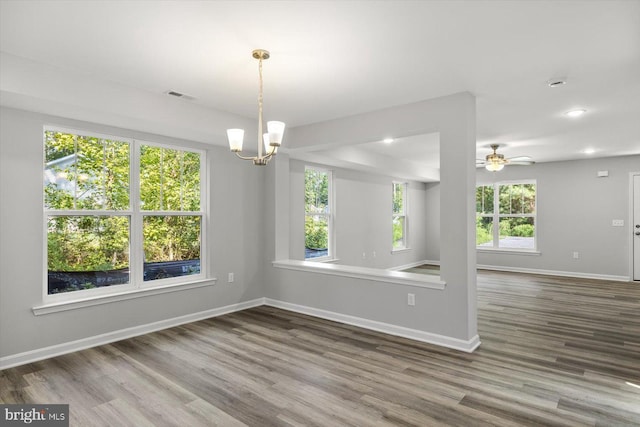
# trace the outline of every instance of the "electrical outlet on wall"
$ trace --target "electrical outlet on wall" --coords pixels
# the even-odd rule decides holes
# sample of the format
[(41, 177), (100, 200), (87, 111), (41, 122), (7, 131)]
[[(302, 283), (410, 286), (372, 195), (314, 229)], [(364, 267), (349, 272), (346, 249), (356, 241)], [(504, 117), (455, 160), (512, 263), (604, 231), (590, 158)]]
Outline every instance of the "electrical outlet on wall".
[(579, 259), (579, 252), (575, 252), (574, 250), (573, 255), (573, 259)]
[(228, 274), (228, 283), (233, 283), (234, 281), (234, 272), (233, 274), (232, 272)]
[(409, 293), (408, 292), (407, 303), (410, 306), (415, 306), (415, 294)]

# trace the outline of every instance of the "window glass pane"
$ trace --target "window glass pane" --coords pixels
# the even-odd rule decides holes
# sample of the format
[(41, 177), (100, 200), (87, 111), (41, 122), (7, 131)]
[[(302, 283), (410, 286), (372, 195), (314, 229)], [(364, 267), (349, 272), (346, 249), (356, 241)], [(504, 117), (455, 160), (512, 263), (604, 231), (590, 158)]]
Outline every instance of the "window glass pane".
[(499, 185), (499, 214), (511, 214), (511, 185)]
[(143, 242), (145, 259), (144, 266), (144, 281), (196, 274), (200, 274), (201, 232), (201, 216), (144, 216), (143, 221)]
[(511, 214), (523, 214), (523, 193), (521, 183), (516, 185), (512, 185), (510, 190), (511, 204)]
[(161, 159), (162, 149), (158, 147), (142, 145), (140, 148), (140, 206), (142, 210), (153, 210), (157, 211), (161, 210)]
[(523, 214), (535, 214), (536, 198), (536, 184), (523, 184)]
[(330, 209), (329, 204), (329, 176), (328, 172), (320, 171), (308, 168), (305, 171), (305, 212), (310, 213), (329, 213)]
[(393, 235), (393, 248), (396, 249), (405, 247), (405, 216), (394, 216), (393, 219), (392, 229)]
[(200, 166), (201, 162), (199, 153), (189, 152), (183, 152), (182, 192), (183, 203), (182, 210), (185, 211), (200, 211), (200, 197), (201, 193), (200, 188)]
[(75, 200), (74, 196), (75, 192), (75, 180), (76, 136), (74, 135), (58, 132), (46, 131), (44, 135), (45, 137), (45, 166), (44, 177), (45, 209), (73, 209)]
[(534, 243), (535, 230), (534, 217), (500, 217), (500, 223), (499, 242), (498, 246), (501, 248), (520, 249), (535, 249), (535, 241)]
[(96, 210), (103, 209), (116, 210), (127, 209), (129, 205), (129, 144), (125, 142), (99, 139), (100, 138), (50, 131), (45, 131), (45, 208), (50, 209), (63, 209)]
[(480, 216), (479, 214), (476, 218), (476, 242), (477, 246), (488, 247), (493, 247), (493, 221), (492, 217)]
[(52, 294), (129, 283), (129, 216), (62, 216), (58, 217), (48, 216), (47, 230), (48, 293)]
[(492, 186), (480, 186), (476, 188), (476, 213), (481, 214), (493, 214), (493, 202), (494, 192)]
[(406, 184), (402, 183), (393, 183), (393, 214), (405, 214), (405, 202)]
[(140, 167), (141, 209), (145, 210), (168, 211), (200, 211), (200, 153), (143, 145), (140, 152)]
[(305, 215), (305, 259), (328, 256), (328, 249), (329, 229), (328, 218), (323, 215)]

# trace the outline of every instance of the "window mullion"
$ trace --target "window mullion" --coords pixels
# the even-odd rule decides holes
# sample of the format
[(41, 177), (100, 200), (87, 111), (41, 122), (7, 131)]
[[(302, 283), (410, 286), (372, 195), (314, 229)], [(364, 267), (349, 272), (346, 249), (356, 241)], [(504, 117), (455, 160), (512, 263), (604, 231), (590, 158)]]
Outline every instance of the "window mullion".
[(130, 153), (130, 207), (131, 211), (130, 230), (130, 275), (132, 283), (138, 288), (143, 280), (143, 268), (144, 258), (142, 238), (142, 214), (140, 210), (140, 145), (137, 141), (133, 141)]

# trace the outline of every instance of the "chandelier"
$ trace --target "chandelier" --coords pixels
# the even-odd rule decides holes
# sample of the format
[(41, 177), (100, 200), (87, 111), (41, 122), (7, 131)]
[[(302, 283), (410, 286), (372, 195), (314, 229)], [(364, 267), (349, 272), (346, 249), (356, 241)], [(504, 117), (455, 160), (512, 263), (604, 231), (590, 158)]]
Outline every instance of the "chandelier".
[(243, 129), (228, 129), (227, 133), (230, 149), (233, 152), (240, 158), (244, 160), (252, 160), (254, 165), (266, 165), (269, 161), (277, 152), (277, 148), (281, 146), (285, 126), (285, 122), (275, 121), (271, 121), (267, 122), (267, 133), (263, 133), (263, 83), (262, 68), (263, 60), (267, 60), (270, 56), (268, 51), (261, 49), (257, 49), (252, 52), (252, 57), (259, 60), (259, 85), (258, 108), (258, 125), (257, 156), (253, 157), (246, 157), (239, 154), (242, 150), (244, 131)]

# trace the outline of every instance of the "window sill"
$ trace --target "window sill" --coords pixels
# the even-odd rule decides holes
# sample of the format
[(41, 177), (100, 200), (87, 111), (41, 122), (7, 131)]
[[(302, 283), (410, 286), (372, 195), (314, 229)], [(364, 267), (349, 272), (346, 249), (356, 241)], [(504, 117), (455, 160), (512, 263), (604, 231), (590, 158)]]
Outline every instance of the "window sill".
[(432, 276), (416, 273), (411, 273), (363, 267), (340, 265), (293, 260), (281, 260), (273, 262), (273, 266), (278, 268), (308, 272), (346, 277), (397, 284), (441, 290), (445, 288), (446, 282), (442, 281), (439, 276)]
[(216, 285), (217, 278), (210, 278), (193, 282), (167, 285), (150, 288), (138, 289), (111, 294), (73, 300), (71, 301), (58, 302), (40, 305), (32, 308), (33, 313), (37, 316), (83, 308), (137, 298), (193, 289)]
[(392, 249), (391, 252), (392, 255), (398, 253), (400, 253), (412, 250), (412, 248), (410, 247), (406, 247), (404, 248)]
[(540, 251), (534, 250), (520, 249), (522, 250), (515, 249), (511, 249), (489, 248), (477, 248), (478, 253), (493, 253), (504, 254), (521, 255), (538, 256), (542, 255)]

